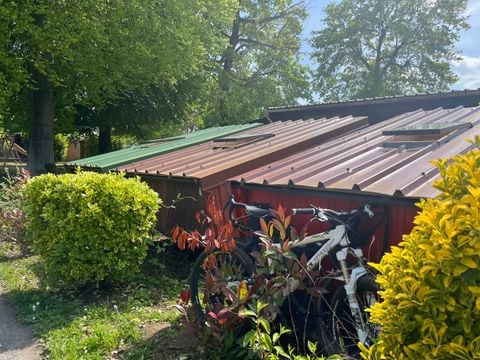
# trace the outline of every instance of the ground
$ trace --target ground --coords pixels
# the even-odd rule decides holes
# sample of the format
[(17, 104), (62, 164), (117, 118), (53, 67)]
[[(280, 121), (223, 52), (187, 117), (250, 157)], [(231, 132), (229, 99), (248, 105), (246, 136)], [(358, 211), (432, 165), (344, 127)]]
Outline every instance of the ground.
[(129, 282), (108, 287), (104, 289), (75, 291), (55, 290), (44, 286), (41, 280), (41, 270), (39, 258), (29, 253), (22, 252), (18, 244), (0, 241), (0, 283), (3, 287), (0, 297), (0, 360), (20, 359), (25, 360), (42, 359), (42, 351), (50, 360), (76, 358), (109, 360), (146, 359), (161, 360), (196, 359), (197, 341), (193, 335), (186, 332), (182, 324), (180, 313), (175, 307), (175, 300), (185, 283), (189, 270), (188, 261), (184, 261), (185, 255), (173, 250), (150, 254), (145, 266), (137, 276)]
[(41, 359), (42, 348), (39, 340), (35, 337), (31, 328), (21, 324), (16, 320), (14, 311), (6, 299), (4, 290), (0, 285), (0, 360), (14, 360), (18, 359), (33, 360)]

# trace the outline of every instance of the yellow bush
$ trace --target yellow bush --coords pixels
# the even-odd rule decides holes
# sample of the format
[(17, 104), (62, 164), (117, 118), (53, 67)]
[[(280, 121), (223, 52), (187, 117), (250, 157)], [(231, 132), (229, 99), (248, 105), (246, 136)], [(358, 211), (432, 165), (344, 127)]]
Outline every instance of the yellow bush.
[(465, 154), (436, 162), (442, 178), (433, 185), (443, 193), (434, 199), (422, 200), (418, 205), (422, 211), (416, 216), (412, 232), (404, 237), (403, 242), (383, 257), (380, 263), (374, 266), (379, 270), (378, 282), (382, 288), (383, 302), (376, 304), (371, 311), (371, 320), (381, 325), (381, 332), (377, 343), (368, 350), (364, 349), (362, 355), (365, 359), (480, 359), (480, 136), (473, 141), (477, 148)]

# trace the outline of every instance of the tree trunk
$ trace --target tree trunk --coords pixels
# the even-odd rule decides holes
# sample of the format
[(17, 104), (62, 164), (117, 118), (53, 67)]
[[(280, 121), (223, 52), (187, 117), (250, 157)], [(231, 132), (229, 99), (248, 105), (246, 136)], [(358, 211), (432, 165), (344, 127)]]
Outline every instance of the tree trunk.
[(54, 155), (54, 121), (53, 123), (55, 109), (53, 88), (47, 77), (36, 70), (32, 71), (32, 78), (37, 89), (32, 90), (31, 99), (31, 106), (29, 140), (28, 157), (27, 166), (32, 175), (38, 175), (47, 172), (53, 171), (55, 166)]
[(109, 152), (112, 150), (111, 128), (111, 126), (103, 126), (101, 127), (100, 128), (98, 146), (98, 154), (101, 154)]
[(240, 13), (241, 12), (237, 11), (236, 16), (233, 22), (232, 26), (232, 30), (231, 34), (229, 38), (229, 46), (225, 50), (223, 56), (223, 73), (220, 80), (220, 84), (221, 94), (219, 106), (219, 112), (221, 121), (221, 125), (229, 124), (229, 114), (226, 102), (225, 97), (227, 97), (231, 87), (233, 64), (233, 60), (236, 46), (238, 45), (240, 37)]

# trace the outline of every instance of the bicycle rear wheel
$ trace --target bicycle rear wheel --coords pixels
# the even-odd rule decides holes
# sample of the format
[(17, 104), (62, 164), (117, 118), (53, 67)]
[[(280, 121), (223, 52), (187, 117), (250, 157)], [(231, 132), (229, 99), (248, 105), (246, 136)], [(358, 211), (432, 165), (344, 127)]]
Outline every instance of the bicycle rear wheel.
[(206, 315), (212, 311), (216, 313), (220, 310), (230, 305), (228, 298), (221, 292), (221, 286), (226, 286), (235, 293), (238, 293), (238, 288), (243, 281), (249, 281), (254, 273), (255, 267), (251, 257), (244, 251), (240, 248), (236, 248), (228, 252), (223, 252), (218, 249), (208, 252), (204, 252), (199, 256), (194, 265), (191, 273), (190, 286), (192, 303), (196, 314), (200, 320), (202, 325), (205, 321)]
[[(359, 340), (356, 327), (356, 323), (352, 315), (345, 289), (342, 285), (336, 291), (331, 301), (331, 314), (329, 320), (329, 327), (332, 343), (338, 352), (354, 356), (359, 354), (359, 350), (358, 346)], [(364, 310), (374, 305), (379, 299), (377, 292), (378, 286), (376, 285), (374, 276), (368, 274), (362, 279), (361, 286), (359, 280), (359, 285), (356, 293), (356, 297), (359, 304), (363, 321), (366, 325), (367, 338), (364, 344), (368, 346), (374, 342), (380, 329), (378, 325), (369, 322), (369, 313)]]

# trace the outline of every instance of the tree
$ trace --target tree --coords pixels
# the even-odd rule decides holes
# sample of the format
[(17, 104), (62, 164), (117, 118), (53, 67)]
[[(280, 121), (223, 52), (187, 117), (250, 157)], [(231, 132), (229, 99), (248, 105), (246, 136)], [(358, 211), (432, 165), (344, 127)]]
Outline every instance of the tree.
[(281, 105), (296, 104), (299, 98), (310, 98), (306, 67), (300, 64), (300, 34), (302, 30), (302, 22), (307, 15), (303, 1), (286, 0), (237, 0), (237, 7), (233, 18), (230, 22), (219, 25), (220, 34), (227, 42), (220, 57), (216, 61), (216, 74), (210, 95), (211, 103), (210, 113), (207, 119), (208, 124), (220, 124), (242, 122), (254, 119), (261, 114), (262, 107), (269, 105)]
[(176, 135), (188, 130), (196, 125), (194, 106), (203, 88), (201, 80), (193, 76), (189, 79), (181, 80), (174, 84), (157, 85), (142, 89), (123, 91), (118, 98), (112, 100), (104, 108), (97, 108), (93, 106), (77, 106), (75, 124), (78, 131), (82, 133), (88, 133), (97, 128), (99, 129), (98, 153), (104, 153), (112, 150), (112, 135), (127, 136), (139, 140), (157, 138)]
[[(40, 0), (28, 0), (21, 2), (0, 2), (0, 45), (3, 51), (0, 55), (0, 85), (7, 84), (1, 94), (9, 97), (1, 109), (3, 124), (19, 119), (18, 109), (28, 109), (29, 125), (29, 168), (34, 174), (43, 172), (53, 165), (53, 142), (54, 126), (64, 126), (66, 122), (73, 123), (77, 106), (93, 109), (100, 113), (131, 93), (145, 93), (148, 89), (162, 87), (169, 88), (197, 73), (208, 59), (208, 49), (216, 46), (209, 21), (200, 15), (208, 13), (215, 17), (227, 17), (231, 0), (201, 1), (188, 0), (181, 2), (173, 0), (115, 0), (107, 2), (92, 0), (53, 1)], [(106, 125), (107, 131), (115, 124), (99, 121), (98, 125)]]
[(459, 37), (459, 32), (468, 27), (464, 13), (468, 0), (434, 0), (430, 1), (418, 0), (343, 0), (328, 5), (325, 10), (324, 28), (313, 33), (311, 43), (314, 50), (312, 56), (318, 65), (314, 73), (315, 88), (324, 100), (333, 100), (440, 91), (445, 90), (458, 79), (451, 69), (451, 62), (460, 58), (454, 46)]

